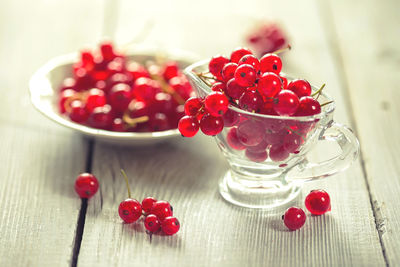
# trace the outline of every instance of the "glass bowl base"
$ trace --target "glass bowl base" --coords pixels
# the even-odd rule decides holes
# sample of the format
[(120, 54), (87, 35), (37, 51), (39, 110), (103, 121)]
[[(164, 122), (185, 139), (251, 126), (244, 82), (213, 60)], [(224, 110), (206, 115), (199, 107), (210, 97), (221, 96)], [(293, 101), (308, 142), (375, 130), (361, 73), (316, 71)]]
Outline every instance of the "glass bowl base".
[(280, 179), (268, 180), (263, 181), (251, 180), (236, 179), (232, 172), (229, 170), (222, 179), (219, 184), (219, 191), (222, 197), (227, 201), (235, 205), (248, 208), (272, 210), (280, 210), (288, 207), (297, 200), (301, 192), (301, 184), (295, 183), (283, 183), (284, 180)]

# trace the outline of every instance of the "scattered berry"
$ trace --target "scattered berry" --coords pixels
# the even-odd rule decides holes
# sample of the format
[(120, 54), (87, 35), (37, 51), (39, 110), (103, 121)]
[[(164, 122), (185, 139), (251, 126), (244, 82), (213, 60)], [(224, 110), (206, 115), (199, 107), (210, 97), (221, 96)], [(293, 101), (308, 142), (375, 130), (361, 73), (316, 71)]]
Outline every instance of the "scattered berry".
[(307, 196), (305, 200), (305, 205), (308, 210), (314, 215), (321, 215), (331, 210), (330, 197), (328, 193), (326, 191), (322, 190), (312, 190)]
[(296, 230), (301, 228), (304, 224), (306, 220), (306, 216), (303, 210), (299, 208), (295, 207), (290, 207), (285, 213), (282, 218), (284, 221), (284, 223), (288, 229), (292, 230)]
[(178, 232), (180, 228), (180, 224), (178, 220), (174, 217), (171, 216), (167, 217), (162, 221), (161, 228), (163, 232), (167, 235), (172, 235)]
[(75, 190), (80, 197), (83, 198), (90, 198), (98, 191), (99, 185), (97, 178), (92, 174), (88, 173), (81, 173), (77, 178), (75, 182)]

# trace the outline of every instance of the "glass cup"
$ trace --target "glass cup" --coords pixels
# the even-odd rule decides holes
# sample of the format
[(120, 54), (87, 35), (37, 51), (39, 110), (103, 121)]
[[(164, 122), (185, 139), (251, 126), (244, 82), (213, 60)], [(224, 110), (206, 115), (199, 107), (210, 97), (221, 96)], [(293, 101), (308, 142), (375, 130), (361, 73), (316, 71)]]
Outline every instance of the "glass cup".
[[(295, 117), (274, 116), (248, 112), (230, 105), (228, 110), (224, 117), (224, 130), (215, 137), (217, 144), (229, 163), (230, 168), (222, 178), (219, 185), (219, 191), (224, 199), (236, 205), (251, 208), (271, 209), (288, 205), (295, 200), (301, 191), (303, 182), (329, 176), (344, 170), (356, 159), (359, 153), (359, 143), (356, 137), (349, 128), (333, 121), (333, 115), (335, 104), (327, 94), (323, 93), (319, 96), (320, 103), (332, 102), (322, 107), (321, 113), (313, 116)], [(319, 162), (308, 162), (307, 154), (317, 142), (322, 140), (336, 142), (341, 149), (340, 153), (331, 159)], [(199, 97), (204, 97), (212, 91), (209, 86), (195, 74), (208, 71), (208, 59), (189, 66), (185, 69), (185, 73)], [(313, 92), (317, 89), (313, 87)]]

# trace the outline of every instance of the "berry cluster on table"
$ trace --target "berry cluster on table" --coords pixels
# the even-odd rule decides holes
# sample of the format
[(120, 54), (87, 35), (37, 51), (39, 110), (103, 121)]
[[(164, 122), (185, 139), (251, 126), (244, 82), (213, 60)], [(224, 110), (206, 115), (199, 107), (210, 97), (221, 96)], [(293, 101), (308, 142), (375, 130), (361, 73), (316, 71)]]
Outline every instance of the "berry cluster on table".
[(179, 119), (184, 115), (183, 108), (184, 102), (193, 94), (192, 89), (188, 81), (181, 71), (178, 62), (164, 59), (153, 61), (149, 60), (141, 63), (133, 60), (121, 52), (117, 52), (112, 43), (104, 42), (99, 45), (99, 49), (93, 51), (87, 50), (81, 50), (79, 61), (72, 65), (72, 77), (65, 78), (60, 87), (58, 99), (59, 112), (74, 122), (99, 129), (122, 132), (150, 132), (176, 129)]

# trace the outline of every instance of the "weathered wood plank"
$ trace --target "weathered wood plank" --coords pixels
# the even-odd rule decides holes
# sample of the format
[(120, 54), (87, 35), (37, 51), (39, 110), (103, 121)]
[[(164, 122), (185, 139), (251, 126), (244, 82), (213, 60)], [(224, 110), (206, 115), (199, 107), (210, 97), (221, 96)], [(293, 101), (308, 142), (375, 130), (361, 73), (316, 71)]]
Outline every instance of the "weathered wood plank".
[[(265, 212), (238, 208), (225, 203), (217, 193), (217, 180), (228, 167), (212, 139), (200, 136), (192, 140), (184, 139), (153, 147), (129, 148), (114, 147), (96, 143), (93, 166), (95, 173), (101, 173), (101, 193), (90, 200), (79, 262), (84, 266), (127, 266), (134, 265), (157, 266), (338, 266), (349, 265), (380, 266), (385, 264), (376, 230), (368, 193), (359, 161), (346, 172), (326, 180), (310, 183), (305, 186), (304, 192), (317, 188), (324, 188), (331, 194), (333, 209), (331, 213), (320, 217), (308, 216), (308, 221), (302, 230), (295, 232), (286, 231), (278, 216), (270, 216)], [(195, 51), (204, 56), (229, 51), (236, 46), (241, 37), (237, 34), (243, 31), (243, 26), (248, 24), (247, 19), (253, 16), (262, 16), (283, 21), (292, 38), (295, 49), (286, 56), (287, 71), (308, 79), (317, 84), (327, 82), (329, 93), (337, 99), (336, 120), (349, 124), (349, 117), (345, 99), (330, 47), (321, 24), (321, 19), (314, 1), (292, 1), (286, 5), (277, 1), (267, 1), (233, 2), (229, 5), (214, 1), (161, 3), (157, 8), (151, 3), (142, 3), (139, 11), (136, 2), (122, 1), (117, 37), (124, 43), (137, 21), (153, 20), (155, 25), (147, 41), (159, 43), (164, 47), (177, 47)], [(141, 223), (124, 225), (119, 218), (117, 211), (119, 202), (127, 196), (124, 181), (118, 172), (123, 167), (128, 173), (133, 190), (132, 194), (139, 199), (148, 196), (169, 200), (174, 206), (174, 212), (183, 225), (180, 234), (171, 237), (153, 236), (151, 243)], [(239, 10), (242, 15), (238, 15), (234, 10)]]
[(28, 81), (34, 71), (52, 57), (75, 50), (99, 36), (101, 24), (102, 4), (98, 1), (0, 1), (0, 35), (2, 41), (0, 47), (0, 90), (2, 97), (0, 97), (0, 160), (1, 164), (0, 175), (0, 266), (69, 266), (72, 254), (77, 218), (81, 204), (73, 190), (74, 179), (78, 173), (84, 171), (87, 151), (87, 142), (78, 135), (51, 122), (35, 111), (29, 100)]
[(377, 227), (384, 247), (387, 263), (394, 266), (400, 264), (400, 234), (397, 230), (400, 226), (400, 212), (398, 208), (400, 184), (400, 159), (399, 155), (400, 143), (398, 138), (400, 131), (399, 116), (400, 86), (399, 66), (400, 60), (399, 36), (400, 20), (398, 13), (400, 6), (400, 1), (331, 1), (328, 5), (321, 5), (327, 16), (333, 16), (328, 33), (332, 42), (337, 48), (337, 65), (349, 94), (348, 96), (353, 104), (354, 119), (360, 138), (363, 155), (363, 162), (370, 189)]

